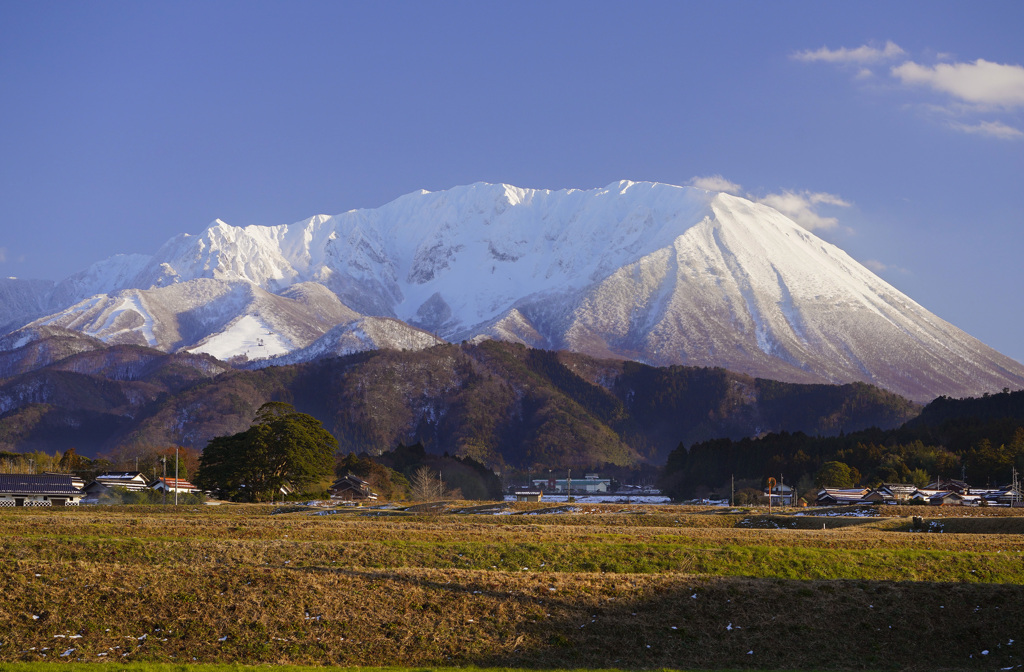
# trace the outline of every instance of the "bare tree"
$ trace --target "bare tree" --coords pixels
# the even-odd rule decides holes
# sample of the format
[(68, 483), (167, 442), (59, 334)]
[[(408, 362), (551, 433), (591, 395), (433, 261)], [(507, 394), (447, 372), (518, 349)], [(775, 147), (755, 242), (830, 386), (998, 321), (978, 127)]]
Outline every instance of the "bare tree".
[(461, 498), (461, 493), (458, 489), (452, 490), (447, 488), (439, 473), (435, 477), (435, 472), (427, 466), (421, 466), (413, 475), (411, 479), (411, 494), (413, 499), (419, 501), (434, 501), (442, 499), (456, 499)]

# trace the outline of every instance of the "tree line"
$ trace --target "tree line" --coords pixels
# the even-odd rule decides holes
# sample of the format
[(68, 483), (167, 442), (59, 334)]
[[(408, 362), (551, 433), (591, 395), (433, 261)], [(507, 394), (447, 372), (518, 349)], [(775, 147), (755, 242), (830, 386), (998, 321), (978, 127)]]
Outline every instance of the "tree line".
[(729, 493), (738, 479), (745, 486), (761, 488), (768, 477), (781, 478), (801, 491), (823, 486), (875, 486), (882, 483), (906, 483), (921, 487), (937, 477), (962, 479), (978, 487), (1008, 484), (1013, 470), (1024, 471), (1024, 392), (1004, 392), (961, 401), (940, 397), (927, 406), (918, 417), (894, 430), (869, 429), (831, 437), (811, 436), (801, 432), (782, 432), (738, 440), (725, 438), (699, 442), (687, 447), (681, 444), (670, 454), (660, 482), (664, 492), (675, 498), (682, 499), (714, 493)]

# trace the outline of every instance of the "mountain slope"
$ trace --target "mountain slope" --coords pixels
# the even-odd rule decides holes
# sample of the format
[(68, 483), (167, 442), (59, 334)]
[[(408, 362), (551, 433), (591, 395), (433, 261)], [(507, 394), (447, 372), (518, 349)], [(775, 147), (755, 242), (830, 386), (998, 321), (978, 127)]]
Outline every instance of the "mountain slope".
[(0, 333), (21, 327), (29, 321), (56, 309), (64, 308), (67, 304), (56, 305), (50, 300), (54, 287), (54, 282), (38, 280), (26, 280), (15, 278), (0, 278)]
[(870, 382), (917, 400), (931, 399), (935, 390), (950, 389), (980, 393), (1011, 381), (1018, 386), (1024, 383), (1024, 368), (923, 309), (835, 247), (819, 239), (770, 208), (722, 193), (711, 201), (712, 215), (677, 238), (671, 246), (620, 270), (587, 292), (564, 329), (565, 346), (578, 351), (625, 355), (660, 365), (679, 363), (697, 366), (718, 366), (767, 378), (805, 382)]
[[(491, 338), (651, 363), (720, 366), (746, 374), (806, 383), (870, 382), (923, 402), (940, 395), (969, 396), (1005, 387), (1024, 388), (1024, 367), (926, 311), (830, 243), (826, 243), (771, 208), (734, 196), (663, 184), (620, 182), (601, 189), (548, 191), (479, 183), (442, 192), (409, 194), (379, 208), (311, 218), (291, 225), (234, 227), (218, 220), (199, 235), (177, 235), (151, 257), (117, 257), (59, 284), (56, 291), (78, 300), (76, 304), (35, 323), (79, 330), (107, 341), (146, 344), (165, 350), (206, 351), (219, 357), (316, 356), (331, 350), (320, 346), (297, 354), (335, 326), (370, 317), (394, 318), (450, 341)], [(318, 309), (288, 295), (295, 287), (319, 288)], [(396, 340), (363, 339), (376, 347), (404, 347), (414, 332), (395, 330)], [(338, 305), (326, 310), (320, 302), (328, 294)]]

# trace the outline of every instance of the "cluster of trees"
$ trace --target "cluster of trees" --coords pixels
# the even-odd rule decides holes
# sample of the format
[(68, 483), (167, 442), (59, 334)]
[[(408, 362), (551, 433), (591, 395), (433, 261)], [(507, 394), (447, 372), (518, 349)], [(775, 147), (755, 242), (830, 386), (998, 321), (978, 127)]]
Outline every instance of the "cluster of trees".
[(330, 474), (338, 444), (335, 438), (313, 417), (296, 411), (291, 405), (281, 402), (270, 402), (261, 406), (251, 427), (243, 432), (214, 438), (203, 451), (195, 484), (203, 490), (218, 492), (222, 496), (238, 501), (272, 501), (280, 498), (286, 487), (292, 491), (303, 492), (323, 482)]
[(502, 480), (490, 469), (480, 462), (470, 457), (453, 457), (447, 454), (439, 455), (428, 453), (421, 443), (408, 445), (400, 444), (394, 449), (374, 458), (378, 463), (404, 476), (410, 484), (409, 494), (413, 498), (422, 500), (452, 498), (477, 499), (501, 499), (503, 495)]
[(266, 501), (282, 498), (281, 491), (286, 486), (297, 495), (322, 496), (333, 475), (338, 478), (351, 474), (366, 480), (379, 495), (388, 499), (405, 499), (432, 500), (450, 498), (493, 499), (502, 497), (501, 480), (482, 464), (468, 457), (458, 458), (428, 454), (421, 444), (402, 446), (375, 457), (364, 454), (338, 454), (337, 440), (312, 416), (297, 412), (290, 404), (271, 402), (260, 407), (251, 427), (245, 431), (212, 439), (202, 455), (196, 485), (237, 501)]
[(682, 443), (670, 455), (659, 483), (668, 495), (681, 499), (712, 493), (729, 493), (734, 479), (761, 488), (767, 476), (783, 477), (801, 492), (820, 486), (849, 487), (856, 485), (872, 486), (886, 482), (908, 483), (921, 487), (937, 477), (966, 479), (971, 484), (981, 486), (1009, 483), (1013, 468), (1024, 472), (1024, 392), (1006, 392), (977, 399), (953, 400), (941, 397), (924, 409), (921, 416), (897, 429), (883, 431), (876, 428), (832, 437), (813, 437), (803, 433), (782, 432), (736, 441), (725, 438), (695, 443), (687, 449)]
[(335, 467), (335, 477), (340, 478), (350, 474), (358, 477), (368, 482), (372, 490), (385, 500), (401, 500), (409, 497), (411, 490), (411, 486), (408, 479), (401, 473), (376, 462), (369, 456), (365, 454), (357, 455), (353, 453), (348, 453), (338, 457)]

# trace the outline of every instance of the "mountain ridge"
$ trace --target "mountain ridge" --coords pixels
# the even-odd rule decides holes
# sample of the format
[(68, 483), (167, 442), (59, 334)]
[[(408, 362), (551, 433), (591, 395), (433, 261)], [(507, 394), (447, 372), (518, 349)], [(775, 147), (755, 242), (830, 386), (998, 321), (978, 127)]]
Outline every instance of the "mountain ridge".
[(719, 436), (745, 437), (785, 428), (829, 435), (873, 425), (895, 427), (917, 414), (920, 407), (894, 394), (861, 383), (843, 386), (800, 385), (761, 380), (723, 370), (680, 366), (656, 368), (622, 360), (599, 360), (583, 354), (537, 350), (506, 342), (486, 341), (479, 344), (443, 344), (417, 351), (374, 350), (298, 364), (236, 370), (207, 355), (167, 353), (132, 344), (74, 353), (43, 368), (0, 380), (0, 450), (65, 450), (71, 447), (86, 456), (175, 444), (200, 449), (211, 439), (247, 429), (257, 409), (268, 401), (285, 401), (317, 418), (338, 438), (342, 451), (375, 454), (419, 442), (432, 452), (470, 457), (495, 469), (503, 468), (659, 464), (675, 446)]

